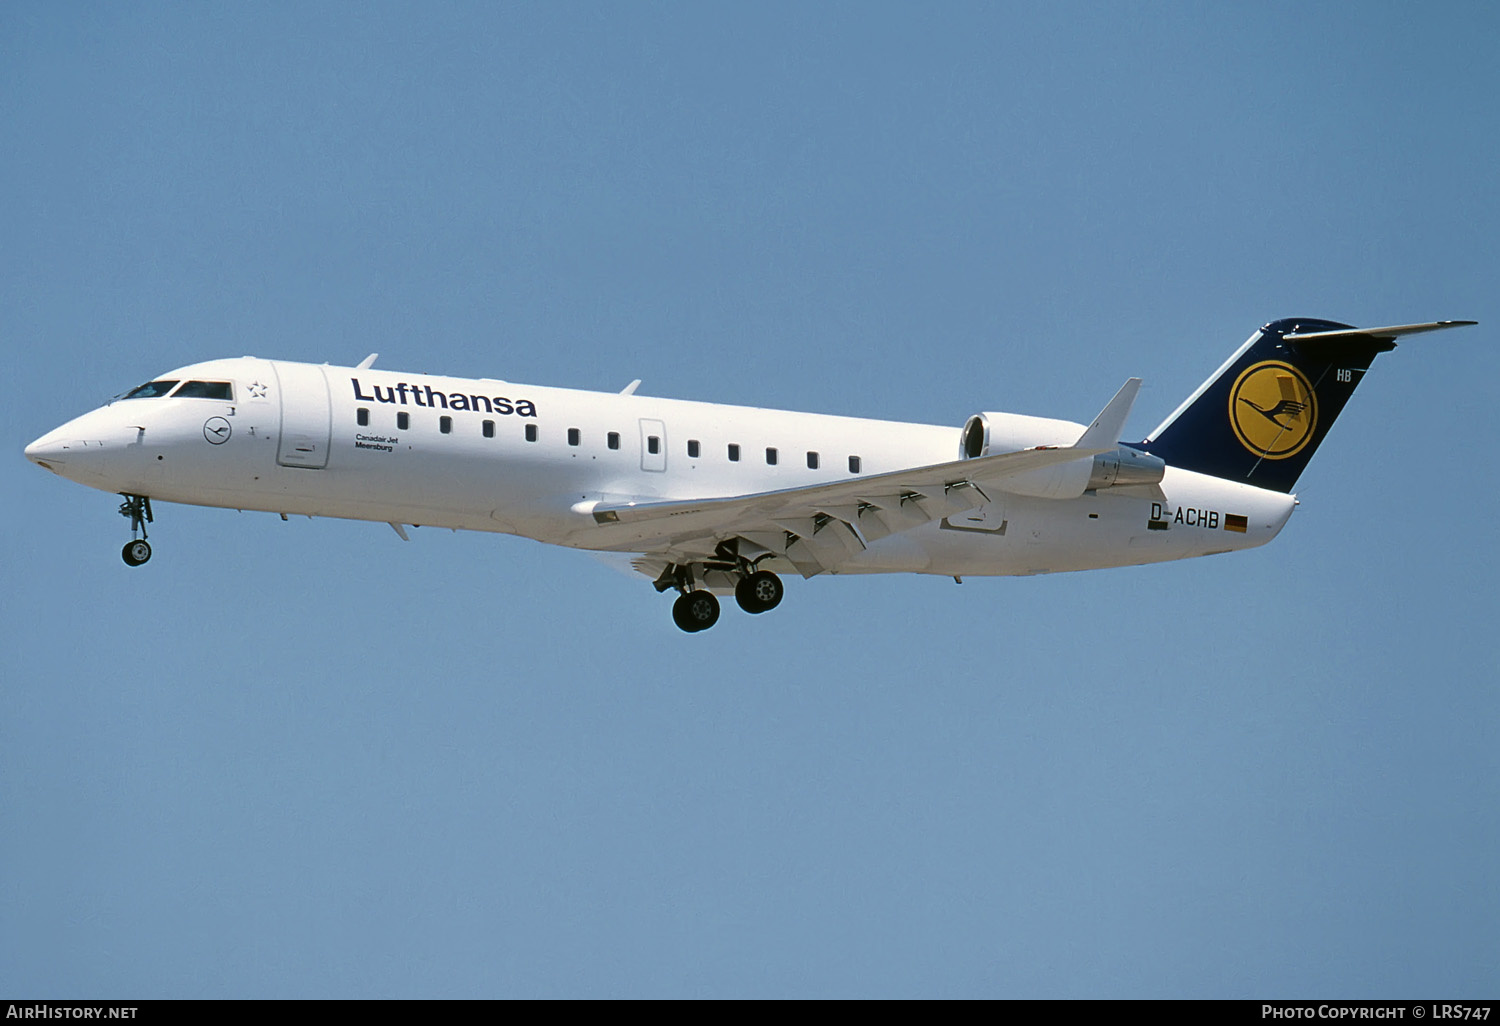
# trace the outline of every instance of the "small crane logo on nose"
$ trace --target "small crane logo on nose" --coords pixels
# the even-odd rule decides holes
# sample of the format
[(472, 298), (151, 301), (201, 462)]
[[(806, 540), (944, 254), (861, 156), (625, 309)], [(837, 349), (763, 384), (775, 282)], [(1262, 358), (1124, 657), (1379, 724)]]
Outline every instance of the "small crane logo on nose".
[(227, 441), (233, 432), (229, 421), (222, 417), (214, 417), (205, 422), (203, 429), (204, 436), (210, 444), (219, 445)]

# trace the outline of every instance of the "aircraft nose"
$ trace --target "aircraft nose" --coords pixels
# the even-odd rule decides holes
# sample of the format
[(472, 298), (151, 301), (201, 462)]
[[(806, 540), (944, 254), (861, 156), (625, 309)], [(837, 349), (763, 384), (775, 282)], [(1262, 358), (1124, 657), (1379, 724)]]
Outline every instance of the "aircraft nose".
[(25, 448), (24, 453), (27, 458), (43, 468), (70, 479), (90, 483), (105, 473), (108, 465), (106, 457), (108, 448), (103, 440), (91, 440), (77, 430), (75, 421), (35, 440)]
[(49, 433), (35, 440), (25, 447), (24, 454), (29, 460), (42, 466), (47, 469), (52, 469), (64, 462), (63, 455), (66, 448), (66, 443), (54, 434)]

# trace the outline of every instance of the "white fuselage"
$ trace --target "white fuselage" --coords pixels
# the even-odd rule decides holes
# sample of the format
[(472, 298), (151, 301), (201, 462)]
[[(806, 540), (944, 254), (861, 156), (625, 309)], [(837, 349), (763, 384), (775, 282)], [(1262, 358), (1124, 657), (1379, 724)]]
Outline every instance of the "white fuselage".
[[(586, 512), (595, 503), (696, 499), (784, 490), (958, 459), (960, 429), (507, 383), (244, 358), (197, 363), (162, 378), (231, 383), (232, 398), (138, 398), (117, 400), (51, 431), (27, 448), (28, 457), (63, 476), (98, 489), (187, 504), (509, 533), (577, 548), (650, 553), (660, 530), (649, 525), (600, 523)], [(915, 572), (949, 575), (1013, 575), (1139, 564), (1255, 547), (1275, 537), (1296, 505), (1293, 496), (1168, 467), (1159, 485), (1104, 488), (1062, 501), (994, 491), (985, 505), (875, 540), (831, 569), (835, 573)], [(1084, 425), (1040, 418), (1001, 415), (992, 420), (989, 452), (1075, 443)]]

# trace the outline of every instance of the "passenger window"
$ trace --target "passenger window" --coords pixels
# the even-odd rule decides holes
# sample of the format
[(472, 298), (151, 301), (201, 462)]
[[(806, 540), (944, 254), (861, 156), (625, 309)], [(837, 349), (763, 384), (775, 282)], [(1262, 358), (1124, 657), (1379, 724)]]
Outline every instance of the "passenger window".
[(730, 443), (727, 448), (728, 460), (732, 462), (738, 462), (740, 458), (740, 446), (735, 443)]
[(579, 446), (581, 439), (580, 429), (574, 428), (569, 428), (567, 434), (567, 441), (570, 446)]
[(368, 408), (359, 408), (357, 411), (357, 424), (360, 426), (368, 426), (369, 422), (369, 412)]
[(648, 453), (655, 455), (660, 453), (661, 444), (659, 436), (648, 436), (647, 443), (647, 447)]
[(808, 468), (814, 470), (818, 469), (819, 463), (819, 454), (814, 451), (807, 451), (806, 458)]
[(492, 420), (485, 420), (482, 424), (482, 429), (483, 437), (488, 438), (494, 438), (495, 429), (495, 422)]
[(232, 401), (233, 397), (232, 386), (227, 382), (190, 381), (185, 384), (175, 393), (174, 397), (203, 398)]
[(848, 459), (849, 472), (855, 474), (860, 473), (861, 463), (861, 458), (856, 455), (850, 455)]
[(529, 442), (536, 442), (538, 437), (538, 429), (536, 424), (525, 424), (525, 440)]
[(408, 430), (410, 421), (409, 413), (403, 411), (397, 413), (397, 428), (400, 430)]
[(700, 454), (700, 444), (698, 440), (689, 440), (687, 443), (687, 453), (690, 458), (698, 458)]
[(778, 452), (776, 448), (772, 447), (768, 447), (765, 451), (767, 465), (776, 465), (778, 461)]
[(444, 415), (440, 417), (440, 433), (447, 434), (451, 433), (452, 427), (452, 417)]
[(178, 384), (177, 380), (151, 382), (140, 386), (132, 390), (122, 398), (127, 399), (160, 397), (166, 395), (172, 388)]
[(607, 436), (607, 444), (609, 449), (617, 451), (620, 447), (620, 434), (617, 432), (609, 432)]

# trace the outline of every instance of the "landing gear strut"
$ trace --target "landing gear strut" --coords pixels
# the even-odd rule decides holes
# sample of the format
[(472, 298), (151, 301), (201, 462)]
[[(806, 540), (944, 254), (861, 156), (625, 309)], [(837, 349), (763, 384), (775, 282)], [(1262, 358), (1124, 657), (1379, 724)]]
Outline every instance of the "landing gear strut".
[(122, 558), (128, 566), (138, 566), (149, 561), (152, 551), (147, 539), (146, 523), (154, 522), (149, 497), (125, 494), (125, 502), (119, 507), (119, 513), (131, 521), (132, 541), (126, 543), (122, 550)]

